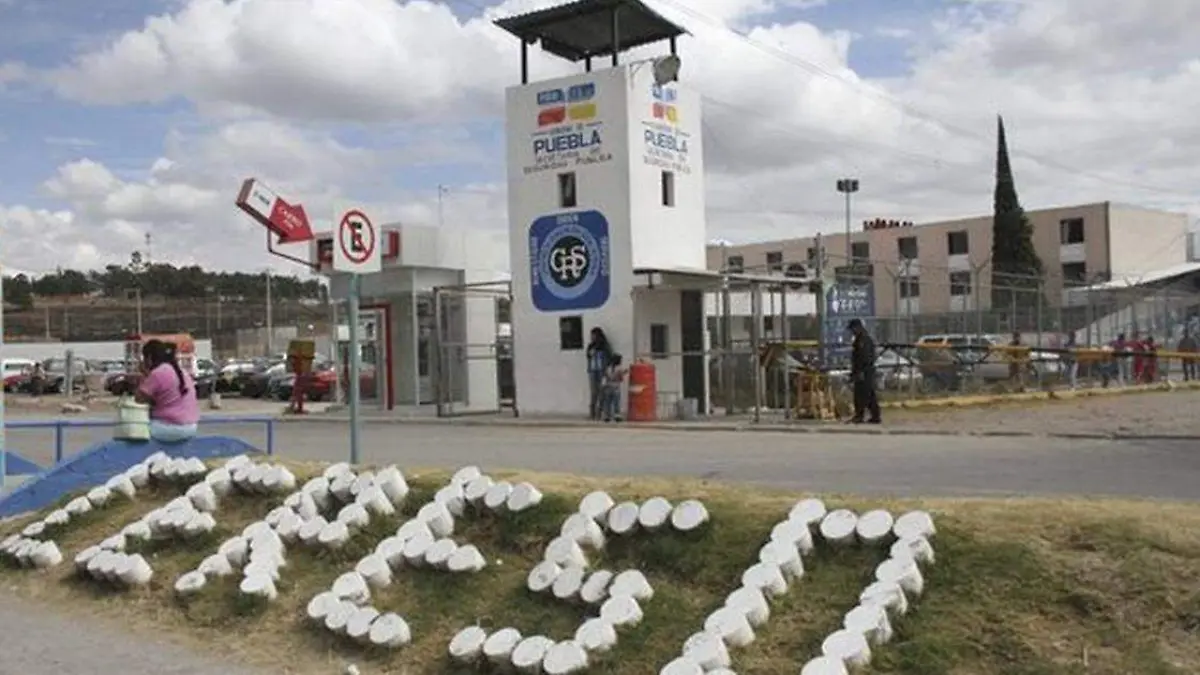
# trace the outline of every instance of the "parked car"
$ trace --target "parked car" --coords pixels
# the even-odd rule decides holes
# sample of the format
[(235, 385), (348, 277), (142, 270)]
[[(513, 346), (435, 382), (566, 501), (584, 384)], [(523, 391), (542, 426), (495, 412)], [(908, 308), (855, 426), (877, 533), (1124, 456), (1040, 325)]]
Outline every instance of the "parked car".
[(268, 395), (272, 378), (287, 373), (287, 366), (283, 363), (273, 363), (255, 371), (244, 379), (239, 388), (242, 397), (261, 398)]
[[(1007, 380), (1011, 377), (1010, 368), (1011, 362), (1006, 353), (992, 350), (995, 347), (1007, 345), (1009, 341), (1000, 335), (938, 334), (922, 336), (917, 341), (918, 345), (936, 347), (943, 353), (956, 355), (958, 363), (963, 365), (963, 375), (991, 382)], [(1031, 348), (1026, 376), (1033, 379), (1040, 379), (1057, 375), (1061, 370), (1061, 360), (1057, 354)], [(919, 361), (925, 362), (918, 356)]]
[[(875, 362), (877, 387), (881, 389), (901, 389), (911, 386), (920, 386), (924, 376), (918, 364), (911, 359), (894, 351), (889, 350), (878, 354)], [(828, 376), (831, 380), (840, 381), (848, 380), (850, 372), (848, 368), (840, 368), (828, 371)]]

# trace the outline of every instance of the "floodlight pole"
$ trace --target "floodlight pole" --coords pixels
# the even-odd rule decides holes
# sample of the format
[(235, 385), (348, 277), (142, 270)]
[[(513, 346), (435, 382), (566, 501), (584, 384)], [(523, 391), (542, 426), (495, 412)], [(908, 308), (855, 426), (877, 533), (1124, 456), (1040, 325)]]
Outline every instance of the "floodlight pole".
[[(0, 393), (0, 494), (6, 493), (7, 473), (7, 455), (5, 425), (5, 407), (4, 396)], [(3, 305), (3, 275), (0, 273), (0, 356), (2, 356), (4, 351), (4, 338), (3, 315), (2, 307)]]
[(851, 235), (851, 211), (852, 195), (859, 190), (859, 180), (854, 178), (844, 178), (836, 180), (836, 188), (838, 192), (844, 194), (845, 200), (845, 209), (846, 265), (849, 266), (853, 264)]

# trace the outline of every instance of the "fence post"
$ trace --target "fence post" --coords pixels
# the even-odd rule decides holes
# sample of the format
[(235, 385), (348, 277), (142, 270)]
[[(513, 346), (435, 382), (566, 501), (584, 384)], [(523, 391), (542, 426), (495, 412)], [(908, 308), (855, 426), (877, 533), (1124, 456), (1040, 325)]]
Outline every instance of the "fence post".
[(55, 422), (54, 426), (55, 432), (55, 464), (59, 463), (63, 460), (64, 448), (65, 422), (60, 420)]
[(267, 418), (266, 423), (266, 448), (268, 456), (274, 456), (275, 432), (275, 419), (271, 418)]

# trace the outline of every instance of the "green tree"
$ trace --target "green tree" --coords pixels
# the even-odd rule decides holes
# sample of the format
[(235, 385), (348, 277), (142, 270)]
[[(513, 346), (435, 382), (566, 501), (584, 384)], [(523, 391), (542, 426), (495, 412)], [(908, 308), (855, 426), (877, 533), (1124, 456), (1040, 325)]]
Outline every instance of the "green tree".
[[(992, 307), (999, 311), (1008, 311), (1014, 307), (1028, 310), (1030, 306), (1045, 301), (1040, 297), (1043, 267), (1032, 241), (1033, 228), (1019, 201), (1009, 156), (1003, 118), (998, 116), (998, 132), (994, 200), (992, 263)], [(1017, 315), (1011, 318), (1015, 328), (1018, 323)]]

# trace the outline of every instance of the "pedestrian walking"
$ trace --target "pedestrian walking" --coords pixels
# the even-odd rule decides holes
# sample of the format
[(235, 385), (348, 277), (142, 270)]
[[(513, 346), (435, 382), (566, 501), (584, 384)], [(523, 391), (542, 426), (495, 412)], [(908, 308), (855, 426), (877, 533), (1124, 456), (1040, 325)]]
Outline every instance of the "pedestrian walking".
[(876, 348), (874, 342), (860, 319), (852, 319), (846, 328), (854, 335), (851, 350), (851, 370), (850, 375), (853, 388), (853, 397), (854, 413), (851, 423), (864, 423), (864, 416), (869, 415), (865, 421), (874, 424), (881, 424), (881, 413), (876, 390)]

